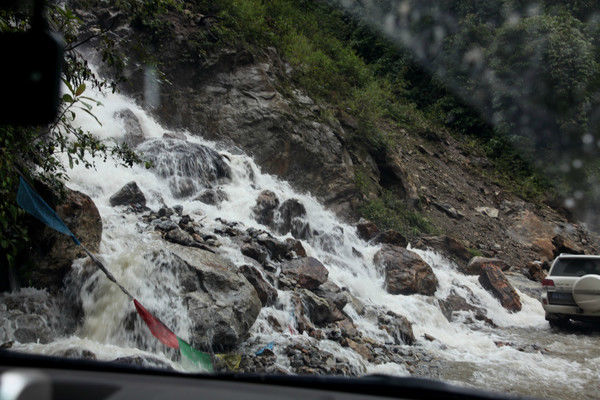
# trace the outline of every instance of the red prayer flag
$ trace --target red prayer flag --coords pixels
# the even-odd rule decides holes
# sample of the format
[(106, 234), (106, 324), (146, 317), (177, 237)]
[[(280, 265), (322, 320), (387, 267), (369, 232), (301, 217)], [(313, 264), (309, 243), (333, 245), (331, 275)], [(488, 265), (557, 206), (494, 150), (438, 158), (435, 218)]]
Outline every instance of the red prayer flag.
[(179, 343), (176, 335), (166, 326), (158, 319), (146, 310), (138, 301), (134, 299), (134, 304), (138, 313), (147, 325), (154, 336), (161, 342), (167, 346), (175, 349), (179, 349)]

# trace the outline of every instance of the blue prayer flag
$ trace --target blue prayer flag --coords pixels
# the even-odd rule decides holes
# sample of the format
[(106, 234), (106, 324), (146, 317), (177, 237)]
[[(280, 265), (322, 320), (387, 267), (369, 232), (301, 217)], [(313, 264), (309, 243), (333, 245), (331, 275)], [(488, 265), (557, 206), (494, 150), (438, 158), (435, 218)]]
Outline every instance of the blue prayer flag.
[(81, 244), (75, 236), (55, 212), (34, 190), (31, 186), (26, 183), (24, 179), (20, 176), (20, 183), (17, 195), (17, 202), (20, 207), (33, 216), (51, 228), (57, 231), (70, 236), (77, 245)]

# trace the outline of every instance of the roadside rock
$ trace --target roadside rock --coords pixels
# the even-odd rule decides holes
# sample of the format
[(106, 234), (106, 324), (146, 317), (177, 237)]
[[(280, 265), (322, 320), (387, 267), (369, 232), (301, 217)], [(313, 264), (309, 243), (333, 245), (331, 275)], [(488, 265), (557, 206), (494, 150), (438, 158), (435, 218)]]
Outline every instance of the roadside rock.
[(499, 210), (495, 208), (491, 207), (478, 207), (474, 210), (481, 214), (485, 216), (487, 216), (491, 218), (498, 218), (499, 212)]
[(361, 239), (365, 241), (369, 241), (379, 233), (379, 230), (376, 224), (363, 218), (361, 218), (356, 226), (357, 234)]
[(256, 200), (256, 204), (253, 209), (257, 222), (268, 226), (273, 223), (274, 215), (275, 210), (279, 204), (279, 200), (274, 192), (267, 190), (263, 190), (259, 195)]
[[(30, 243), (36, 244), (30, 248), (32, 264), (36, 267), (30, 269), (28, 278), (34, 287), (56, 291), (62, 284), (64, 278), (71, 268), (74, 259), (87, 256), (81, 247), (74, 244), (71, 238), (56, 231), (33, 219), (29, 229), (30, 237)], [(91, 198), (83, 193), (67, 189), (67, 194), (62, 204), (55, 207), (56, 212), (69, 228), (86, 246), (92, 252), (98, 251), (102, 235), (102, 222), (99, 212)]]
[(117, 192), (110, 197), (109, 201), (111, 206), (131, 205), (146, 206), (146, 199), (143, 193), (139, 188), (135, 181), (131, 181), (124, 186)]
[(556, 250), (554, 245), (551, 239), (547, 238), (538, 238), (533, 241), (531, 245), (532, 250), (533, 250), (539, 255), (541, 259), (548, 261), (552, 261), (555, 257), (554, 255)]
[(482, 266), (482, 272), (479, 277), (479, 281), (481, 285), (500, 301), (501, 305), (508, 310), (514, 312), (520, 311), (522, 307), (519, 296), (502, 271), (499, 266), (487, 264)]
[(546, 273), (542, 267), (542, 263), (538, 261), (528, 262), (523, 272), (525, 276), (534, 281), (540, 282), (546, 277)]
[(502, 271), (506, 271), (510, 269), (510, 265), (503, 261), (497, 258), (489, 258), (478, 256), (471, 259), (467, 265), (459, 265), (459, 271), (467, 275), (480, 275), (482, 271), (483, 266), (488, 265), (498, 266)]
[(344, 289), (342, 289), (334, 283), (329, 280), (321, 285), (317, 288), (312, 290), (315, 294), (330, 301), (341, 311), (347, 303), (351, 301), (349, 293)]
[(557, 235), (552, 238), (552, 242), (555, 247), (554, 257), (556, 257), (562, 253), (573, 254), (584, 254), (584, 250), (578, 245), (561, 235)]
[(432, 269), (419, 255), (404, 248), (396, 246), (384, 245), (384, 247), (375, 254), (374, 259), (375, 265), (384, 270), (386, 289), (390, 294), (416, 294), (433, 295), (437, 289), (438, 282)]
[(239, 272), (246, 277), (246, 278), (255, 289), (261, 302), (264, 307), (269, 306), (274, 304), (278, 297), (277, 290), (272, 286), (265, 280), (260, 272), (255, 268), (249, 265), (243, 265), (239, 268)]
[(281, 275), (295, 282), (300, 287), (308, 289), (315, 289), (320, 285), (326, 282), (328, 277), (328, 270), (320, 261), (312, 257), (305, 257), (292, 260), (283, 264), (281, 268)]
[(174, 371), (173, 367), (168, 363), (164, 361), (154, 357), (146, 356), (129, 356), (127, 357), (120, 357), (111, 361), (113, 363), (129, 365), (140, 367), (156, 369), (164, 370), (169, 371)]

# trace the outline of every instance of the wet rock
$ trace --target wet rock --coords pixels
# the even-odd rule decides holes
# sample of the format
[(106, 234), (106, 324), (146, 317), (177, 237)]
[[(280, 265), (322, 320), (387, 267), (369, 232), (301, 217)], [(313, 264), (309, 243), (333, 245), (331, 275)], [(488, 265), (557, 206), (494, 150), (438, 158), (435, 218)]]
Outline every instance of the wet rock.
[(295, 253), (297, 257), (306, 257), (307, 255), (306, 251), (303, 246), (301, 242), (301, 241), (289, 238), (285, 240), (289, 248)]
[(445, 236), (426, 236), (419, 239), (415, 245), (418, 248), (430, 248), (441, 253), (445, 256), (453, 260), (459, 264), (466, 263), (471, 259), (472, 255), (467, 248), (464, 243), (452, 237), (443, 235)]
[(187, 139), (186, 135), (180, 132), (175, 132), (171, 131), (169, 132), (165, 132), (162, 137), (166, 139), (176, 139), (184, 141), (188, 140)]
[(374, 356), (372, 352), (368, 346), (363, 343), (358, 343), (354, 341), (351, 339), (346, 339), (345, 344), (346, 342), (347, 346), (353, 350), (366, 360), (370, 362), (374, 361)]
[(305, 313), (312, 322), (318, 326), (322, 326), (328, 323), (343, 320), (345, 317), (332, 301), (318, 296), (310, 290), (304, 289), (299, 289), (297, 292), (300, 296), (306, 311)]
[(562, 253), (573, 254), (584, 254), (584, 250), (578, 245), (561, 235), (557, 235), (552, 238), (552, 242), (555, 247), (554, 257), (556, 257)]
[(315, 289), (312, 290), (315, 294), (330, 301), (340, 310), (344, 308), (347, 303), (351, 301), (350, 295), (347, 290), (342, 289), (334, 283), (330, 281), (327, 281)]
[(157, 369), (170, 371), (174, 371), (173, 367), (168, 363), (160, 359), (154, 357), (148, 356), (136, 356), (118, 357), (110, 362), (121, 364), (140, 367)]
[(502, 271), (506, 271), (510, 269), (510, 265), (500, 259), (496, 258), (489, 258), (478, 256), (476, 256), (471, 259), (467, 265), (460, 265), (458, 270), (463, 273), (469, 275), (480, 275), (482, 271), (483, 266), (488, 265), (498, 266)]
[(166, 207), (161, 207), (158, 211), (157, 215), (159, 216), (157, 217), (170, 217), (174, 214), (174, 210), (170, 208), (165, 206)]
[(303, 204), (298, 199), (289, 199), (284, 201), (279, 208), (279, 218), (277, 222), (277, 229), (279, 233), (283, 235), (290, 232), (294, 238), (301, 239), (306, 239), (310, 237), (310, 226), (305, 220), (306, 210)]
[(412, 324), (403, 316), (395, 313), (391, 311), (387, 311), (385, 314), (381, 313), (378, 316), (379, 328), (384, 330), (393, 338), (395, 345), (406, 344), (412, 345), (415, 341), (414, 334), (412, 328)]
[(256, 200), (256, 205), (252, 208), (257, 222), (267, 226), (272, 225), (274, 217), (274, 212), (279, 204), (279, 200), (274, 192), (267, 190), (263, 190), (259, 195)]
[(242, 254), (255, 260), (262, 264), (266, 261), (268, 255), (266, 251), (261, 248), (257, 243), (244, 243), (241, 247), (241, 252)]
[[(65, 277), (71, 268), (73, 260), (86, 256), (82, 248), (74, 243), (70, 237), (57, 232), (37, 221), (33, 221), (29, 227), (30, 243), (36, 244), (31, 249), (30, 255), (31, 259), (31, 264), (36, 266), (28, 271), (28, 281), (35, 287), (49, 290), (53, 292), (59, 289)], [(92, 253), (98, 251), (102, 235), (102, 222), (99, 212), (91, 198), (83, 193), (66, 189), (67, 193), (63, 203), (56, 206), (55, 210), (57, 214), (71, 230)], [(45, 192), (36, 187), (43, 196)], [(50, 199), (50, 195), (43, 197)]]
[(97, 360), (96, 354), (91, 351), (77, 347), (71, 347), (67, 349), (53, 354), (54, 356), (61, 357), (77, 359), (92, 360)]
[(260, 272), (255, 268), (249, 265), (243, 265), (239, 268), (239, 272), (246, 277), (246, 278), (252, 285), (254, 287), (263, 306), (264, 307), (273, 305), (277, 299), (278, 295), (277, 290), (272, 286), (265, 280)]
[(124, 143), (130, 147), (133, 148), (139, 144), (144, 141), (144, 133), (138, 118), (130, 109), (124, 109), (119, 111), (115, 112), (115, 116), (123, 121), (124, 127), (125, 128), (124, 135)]
[(379, 229), (374, 222), (361, 218), (356, 226), (357, 234), (361, 239), (365, 241), (369, 241), (379, 233)]
[(196, 242), (192, 236), (178, 227), (169, 230), (164, 237), (167, 240), (173, 243), (179, 244), (185, 246), (193, 246)]
[(320, 285), (326, 282), (328, 277), (328, 270), (320, 261), (312, 257), (305, 257), (292, 260), (285, 263), (281, 266), (281, 275), (293, 281), (300, 287), (308, 289), (315, 289)]
[(546, 273), (542, 267), (542, 263), (538, 261), (534, 261), (528, 263), (524, 269), (524, 275), (530, 279), (534, 281), (540, 282), (546, 277)]
[[(496, 326), (493, 322), (487, 318), (487, 312), (482, 308), (473, 305), (466, 299), (460, 295), (453, 289), (452, 289), (449, 295), (444, 299), (439, 301), (440, 310), (449, 322), (455, 321), (455, 312), (472, 312), (476, 320), (488, 322), (487, 323), (492, 326)], [(469, 299), (473, 300), (475, 297), (471, 290), (466, 287), (461, 287), (467, 291)]]
[(384, 270), (386, 289), (390, 294), (416, 294), (433, 295), (436, 290), (438, 282), (433, 272), (432, 268), (415, 253), (401, 247), (396, 246), (384, 245), (384, 247), (375, 254), (374, 261), (375, 265)]
[(495, 265), (487, 264), (482, 266), (482, 272), (479, 277), (479, 281), (481, 285), (500, 301), (501, 305), (508, 310), (513, 312), (520, 311), (522, 307), (519, 295), (510, 283), (500, 268)]
[(262, 308), (262, 304), (254, 287), (237, 269), (232, 263), (215, 254), (199, 249), (170, 244), (166, 249), (179, 260), (179, 264), (173, 264), (174, 271), (183, 288), (179, 296), (183, 297), (188, 311), (188, 316), (191, 326), (191, 344), (197, 348), (225, 350), (235, 347), (248, 337), (248, 333)]
[(231, 180), (231, 170), (221, 155), (212, 149), (202, 145), (174, 139), (154, 139), (142, 143), (138, 148), (148, 161), (152, 161), (154, 173), (168, 180), (171, 193), (175, 198), (183, 198), (191, 196), (201, 189), (210, 188)]
[(116, 206), (127, 205), (136, 206), (134, 205), (145, 206), (146, 204), (146, 200), (145, 196), (138, 186), (135, 181), (131, 181), (124, 186), (117, 192), (110, 197), (109, 201), (111, 206)]
[(198, 196), (194, 199), (208, 205), (217, 205), (223, 201), (228, 199), (227, 194), (223, 190), (217, 189), (218, 190), (210, 189), (205, 190)]
[(267, 251), (272, 260), (277, 261), (282, 261), (291, 258), (289, 256), (290, 248), (288, 244), (284, 242), (282, 242), (267, 234), (260, 234), (256, 239), (258, 243), (264, 247)]
[(183, 206), (178, 204), (178, 205), (173, 206), (173, 209), (178, 216), (182, 216), (183, 212)]
[(177, 228), (178, 228), (178, 224), (177, 224), (173, 221), (169, 219), (167, 220), (157, 222), (155, 226), (155, 230), (163, 231), (164, 232), (168, 232)]
[(394, 230), (387, 230), (378, 234), (370, 241), (374, 244), (387, 244), (397, 246), (405, 247), (408, 243), (407, 239), (403, 235), (398, 232)]

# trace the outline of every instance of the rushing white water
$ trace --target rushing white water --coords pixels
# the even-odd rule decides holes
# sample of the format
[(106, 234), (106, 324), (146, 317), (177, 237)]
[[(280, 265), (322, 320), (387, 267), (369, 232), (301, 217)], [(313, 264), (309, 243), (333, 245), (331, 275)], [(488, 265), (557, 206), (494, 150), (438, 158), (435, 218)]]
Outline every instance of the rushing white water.
[[(185, 213), (202, 220), (204, 227), (220, 226), (216, 218), (242, 223), (245, 227), (268, 228), (256, 223), (251, 210), (259, 193), (266, 189), (275, 192), (281, 201), (295, 197), (305, 205), (311, 229), (327, 234), (302, 243), (309, 254), (322, 261), (329, 271), (329, 279), (349, 292), (365, 304), (388, 309), (407, 317), (412, 324), (419, 348), (451, 367), (441, 375), (451, 381), (494, 389), (549, 396), (575, 397), (581, 390), (588, 394), (589, 383), (597, 385), (600, 362), (596, 338), (584, 339), (551, 333), (545, 321), (540, 302), (520, 292), (524, 308), (515, 314), (507, 312), (492, 295), (482, 288), (475, 277), (462, 275), (451, 262), (430, 250), (414, 249), (434, 269), (439, 285), (434, 297), (391, 295), (383, 289), (383, 277), (371, 260), (380, 247), (369, 245), (357, 237), (353, 227), (341, 222), (310, 195), (296, 192), (285, 182), (263, 173), (248, 156), (224, 149), (189, 132), (181, 132), (189, 142), (205, 145), (224, 154), (231, 171), (231, 180), (219, 186), (229, 198), (215, 207), (191, 199), (195, 197), (173, 198), (169, 179), (139, 166), (128, 168), (118, 166), (112, 161), (97, 161), (95, 169), (76, 168), (70, 172), (69, 186), (92, 197), (102, 216), (103, 232), (100, 254), (115, 277), (147, 307), (157, 311), (159, 317), (185, 339), (189, 337), (191, 328), (185, 319), (186, 311), (181, 300), (167, 292), (157, 292), (158, 283), (175, 288), (178, 283), (172, 273), (154, 268), (143, 256), (164, 243), (153, 231), (142, 227), (138, 216), (109, 205), (109, 197), (130, 181), (135, 181), (147, 197), (149, 208), (156, 210), (164, 203), (170, 206), (181, 204)], [(136, 339), (120, 323), (134, 310), (127, 298), (98, 272), (85, 285), (95, 285), (92, 290), (82, 290), (85, 320), (74, 336), (58, 339), (48, 344), (15, 344), (16, 349), (52, 355), (71, 347), (86, 348), (105, 360), (138, 355), (150, 355), (177, 369), (186, 369), (172, 359), (173, 354), (166, 352), (138, 321), (135, 327), (139, 333)], [(111, 94), (101, 100), (104, 106), (94, 110), (103, 126), (83, 115), (76, 122), (105, 140), (122, 140), (125, 129), (124, 122), (114, 113), (128, 108), (137, 116), (147, 139), (162, 140), (165, 129), (131, 100), (119, 94)], [(293, 323), (289, 292), (279, 291), (278, 307), (264, 307), (251, 332), (249, 342), (264, 343), (274, 341), (277, 361), (284, 370), (290, 366), (287, 357), (279, 350), (289, 343), (318, 342), (314, 338), (289, 332), (279, 333), (272, 330), (266, 317), (276, 318), (283, 327)], [(351, 349), (329, 340), (321, 340), (316, 347), (333, 354), (366, 373), (408, 374), (407, 366), (393, 363), (370, 363)], [(447, 322), (437, 302), (447, 297), (452, 290), (484, 309), (498, 328), (467, 320), (468, 312), (453, 322)], [(361, 317), (349, 303), (344, 310), (366, 336), (382, 343), (390, 337), (367, 315)], [(238, 266), (248, 262), (228, 237), (221, 237), (219, 252)], [(498, 341), (526, 344), (540, 343), (548, 349), (547, 354), (520, 351), (514, 346), (497, 346)], [(581, 346), (593, 352), (572, 357), (570, 349), (581, 341), (586, 342)], [(556, 382), (564, 382), (568, 377), (570, 388), (565, 391)], [(433, 341), (422, 339), (425, 333), (438, 339)], [(82, 268), (79, 260), (73, 268)]]

